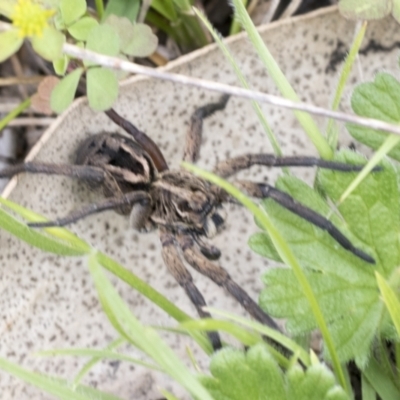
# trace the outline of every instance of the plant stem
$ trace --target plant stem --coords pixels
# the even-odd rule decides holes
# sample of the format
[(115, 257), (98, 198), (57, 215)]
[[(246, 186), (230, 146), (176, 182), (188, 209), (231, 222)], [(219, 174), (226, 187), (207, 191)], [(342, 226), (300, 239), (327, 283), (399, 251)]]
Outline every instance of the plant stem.
[(0, 131), (4, 129), (7, 125), (10, 122), (31, 105), (31, 98), (27, 98), (14, 109), (7, 114), (4, 118), (0, 120)]

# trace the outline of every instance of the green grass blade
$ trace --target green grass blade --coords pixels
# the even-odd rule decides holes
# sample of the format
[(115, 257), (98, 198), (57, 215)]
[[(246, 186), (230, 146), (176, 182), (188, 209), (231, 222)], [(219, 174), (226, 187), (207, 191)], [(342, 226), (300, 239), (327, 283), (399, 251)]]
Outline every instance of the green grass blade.
[(7, 360), (0, 358), (0, 369), (38, 388), (44, 392), (54, 396), (59, 399), (66, 400), (90, 400), (94, 399), (101, 400), (121, 400), (119, 397), (108, 394), (86, 386), (80, 386), (76, 388), (72, 388), (70, 383), (68, 381), (52, 377), (45, 376), (45, 375), (27, 370), (16, 364), (12, 363)]
[[(332, 104), (332, 110), (337, 110), (339, 106), (343, 93), (347, 81), (351, 72), (352, 68), (357, 56), (361, 45), (364, 38), (368, 22), (364, 21), (354, 39), (349, 52), (344, 62), (344, 64), (340, 74), (339, 81), (337, 86)], [(329, 119), (327, 127), (327, 139), (332, 148), (336, 150), (337, 144), (337, 131), (334, 129), (335, 123), (333, 119)]]
[(113, 351), (107, 350), (85, 349), (81, 349), (77, 348), (75, 349), (56, 349), (44, 351), (41, 351), (37, 353), (40, 356), (71, 356), (88, 357), (92, 357), (99, 360), (106, 359), (125, 361), (134, 364), (140, 365), (153, 370), (163, 371), (155, 365), (145, 362), (141, 360), (124, 355)]
[(0, 120), (0, 131), (2, 131), (8, 124), (10, 122), (31, 105), (31, 98), (27, 98), (27, 99), (20, 103), (16, 108), (11, 111), (4, 117)]
[(375, 358), (371, 358), (368, 363), (367, 367), (362, 371), (368, 381), (373, 388), (382, 400), (396, 400), (400, 399), (400, 392), (395, 385), (388, 376), (382, 369), (380, 363), (377, 362)]
[(252, 201), (231, 184), (215, 175), (185, 162), (181, 165), (191, 172), (219, 186), (241, 203), (252, 213), (259, 223), (269, 234), (280, 256), (287, 266), (291, 267), (307, 299), (331, 357), (334, 370), (341, 386), (345, 389), (348, 394), (351, 389), (347, 386), (342, 368), (334, 345), (325, 320), (313, 291), (303, 271), (286, 242), (273, 225), (269, 216)]
[(300, 359), (305, 366), (310, 366), (310, 357), (308, 353), (300, 346), (295, 342), (286, 336), (277, 331), (266, 326), (256, 321), (241, 317), (234, 314), (219, 310), (212, 307), (208, 307), (205, 309), (214, 315), (218, 315), (231, 320), (252, 329), (260, 334), (270, 338), (279, 343), (284, 347), (290, 350), (293, 354), (297, 354), (297, 358)]
[(60, 255), (71, 256), (82, 255), (87, 254), (87, 249), (71, 245), (71, 243), (66, 242), (55, 239), (36, 230), (32, 229), (9, 214), (4, 210), (0, 208), (0, 227), (22, 240), (31, 245), (45, 251)]
[(379, 164), (382, 160), (400, 141), (400, 136), (394, 135), (389, 135), (384, 142), (365, 166), (347, 188), (343, 193), (339, 200), (338, 204), (343, 203), (346, 199), (366, 177), (373, 169), (373, 168)]
[[(284, 97), (293, 101), (300, 101), (300, 100), (266, 46), (243, 5), (241, 0), (233, 0), (235, 11), (243, 27), (246, 31), (250, 40), (258, 53), (269, 74), (274, 81), (281, 93)], [(316, 124), (309, 114), (303, 112), (295, 111), (294, 113), (299, 122), (313, 143), (321, 157), (327, 159), (331, 159), (333, 156), (333, 152), (328, 143), (321, 133)]]
[(97, 259), (96, 254), (92, 254), (90, 258), (90, 263), (89, 267), (102, 305), (107, 311), (107, 315), (113, 314), (112, 319), (116, 321), (126, 334), (130, 341), (136, 345), (156, 362), (164, 372), (168, 374), (185, 388), (194, 396), (203, 400), (212, 400), (211, 396), (205, 388), (201, 384), (187, 369), (175, 354), (163, 341), (158, 335), (154, 329), (142, 325), (134, 316), (127, 305), (122, 299), (106, 277)]
[[(198, 10), (199, 9), (194, 8), (194, 11), (206, 27), (213, 37), (213, 38), (228, 61), (232, 67), (236, 75), (244, 88), (250, 89), (249, 85), (246, 79), (239, 66), (233, 57), (228, 48), (225, 44), (221, 38), (220, 34), (213, 28), (205, 15)], [(273, 148), (275, 154), (282, 155), (282, 151), (281, 150), (278, 142), (264, 115), (258, 102), (256, 101), (251, 101), (253, 107), (264, 129)]]
[[(53, 237), (57, 238), (69, 243), (73, 247), (81, 250), (85, 253), (90, 253), (90, 246), (71, 232), (64, 228), (57, 227), (55, 228), (48, 228), (42, 229)], [(16, 213), (26, 220), (30, 222), (38, 222), (49, 221), (41, 215), (7, 199), (0, 197), (0, 203)], [(36, 230), (35, 228), (34, 232), (41, 232), (41, 230)]]
[(400, 338), (400, 302), (396, 294), (393, 290), (381, 275), (376, 270), (375, 274), (376, 278), (382, 298), (389, 312), (396, 329)]

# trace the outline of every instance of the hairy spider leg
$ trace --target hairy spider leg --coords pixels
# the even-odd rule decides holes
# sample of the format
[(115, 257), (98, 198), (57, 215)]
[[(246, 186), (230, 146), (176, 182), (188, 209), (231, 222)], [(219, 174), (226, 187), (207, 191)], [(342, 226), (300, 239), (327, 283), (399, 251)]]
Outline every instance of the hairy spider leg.
[(262, 183), (257, 183), (246, 181), (233, 181), (237, 185), (251, 196), (259, 198), (270, 198), (285, 208), (323, 230), (327, 231), (329, 235), (335, 239), (342, 247), (368, 263), (375, 264), (375, 260), (369, 255), (362, 250), (354, 246), (348, 238), (329, 220), (320, 214), (310, 208), (305, 206), (294, 199), (286, 193), (270, 185)]
[[(296, 201), (288, 194), (277, 189), (270, 185), (262, 183), (254, 183), (247, 181), (236, 181), (238, 185), (247, 191), (252, 197), (263, 198), (270, 197), (284, 207), (295, 214), (327, 232), (345, 249), (368, 263), (375, 264), (374, 258), (367, 254), (362, 250), (354, 246), (348, 238), (328, 219), (320, 214)], [(229, 159), (219, 163), (214, 169), (214, 173), (224, 178), (227, 178), (242, 170), (249, 168), (254, 165), (261, 165), (271, 167), (299, 166), (308, 167), (314, 166), (346, 172), (360, 171), (365, 165), (351, 165), (344, 163), (324, 160), (313, 157), (301, 157), (297, 156), (279, 157), (269, 154), (261, 153), (259, 154), (249, 154)], [(381, 167), (377, 167), (374, 171), (379, 171)]]
[(125, 205), (132, 205), (136, 203), (140, 203), (147, 204), (151, 202), (149, 194), (143, 191), (134, 191), (125, 194), (121, 194), (117, 196), (106, 198), (101, 201), (87, 205), (78, 210), (72, 212), (65, 217), (54, 220), (53, 221), (37, 222), (28, 223), (28, 226), (35, 228), (56, 227), (61, 227), (73, 223), (90, 215), (108, 210), (112, 210)]
[(183, 233), (178, 233), (176, 236), (179, 246), (181, 249), (185, 260), (196, 270), (213, 281), (218, 285), (224, 288), (244, 307), (247, 312), (260, 322), (268, 326), (277, 331), (281, 332), (280, 328), (270, 316), (263, 311), (239, 285), (234, 282), (227, 271), (222, 267), (215, 263), (213, 263), (197, 250), (195, 243), (190, 235)]
[[(183, 263), (174, 240), (174, 235), (170, 233), (164, 228), (160, 228), (160, 239), (162, 246), (162, 255), (164, 262), (168, 269), (168, 270), (177, 282), (184, 290), (194, 306), (201, 318), (211, 318), (211, 314), (206, 311), (202, 308), (207, 305), (204, 298), (199, 290), (194, 283), (192, 276), (188, 270), (185, 267)], [(222, 346), (218, 332), (208, 332), (208, 335), (214, 350), (219, 350)]]
[(80, 179), (96, 183), (102, 183), (105, 179), (105, 173), (103, 169), (97, 167), (77, 165), (48, 163), (32, 162), (27, 162), (20, 164), (14, 165), (1, 170), (0, 171), (0, 178), (8, 178), (22, 172), (37, 173), (41, 173), (53, 175), (62, 175)]
[(203, 119), (207, 118), (216, 112), (225, 108), (228, 101), (230, 97), (229, 95), (223, 95), (217, 102), (208, 104), (196, 109), (192, 115), (189, 124), (189, 128), (186, 134), (185, 146), (183, 160), (189, 162), (194, 162), (198, 159), (200, 151), (202, 135)]

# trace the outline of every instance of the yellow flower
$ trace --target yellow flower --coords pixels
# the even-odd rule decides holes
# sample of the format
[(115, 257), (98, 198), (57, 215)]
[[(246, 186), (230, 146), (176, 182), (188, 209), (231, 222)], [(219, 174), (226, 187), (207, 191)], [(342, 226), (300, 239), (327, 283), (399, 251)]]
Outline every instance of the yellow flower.
[(48, 20), (56, 11), (46, 9), (40, 4), (32, 0), (18, 0), (14, 7), (13, 13), (11, 17), (13, 24), (18, 30), (18, 35), (22, 38), (36, 36), (41, 37), (45, 28), (48, 27)]

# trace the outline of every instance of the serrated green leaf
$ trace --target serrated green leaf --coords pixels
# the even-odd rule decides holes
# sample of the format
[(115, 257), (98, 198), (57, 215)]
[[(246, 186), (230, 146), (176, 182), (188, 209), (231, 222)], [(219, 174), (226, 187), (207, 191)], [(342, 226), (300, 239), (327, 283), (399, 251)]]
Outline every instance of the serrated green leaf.
[[(389, 123), (400, 124), (400, 109), (398, 106), (400, 103), (400, 82), (388, 73), (381, 72), (376, 75), (374, 81), (360, 84), (354, 89), (351, 100), (352, 107), (355, 113), (360, 116), (379, 119)], [(389, 134), (385, 132), (359, 126), (351, 124), (347, 124), (346, 126), (350, 134), (358, 141), (374, 149), (378, 149), (386, 139)], [(387, 154), (400, 161), (400, 144)]]
[(114, 15), (122, 17), (127, 17), (132, 23), (135, 22), (140, 8), (140, 0), (132, 0), (128, 1), (124, 0), (109, 0), (106, 7), (103, 17), (103, 20), (107, 19), (110, 15)]
[(94, 51), (98, 53), (110, 56), (115, 56), (119, 53), (120, 49), (120, 40), (116, 31), (109, 25), (99, 25), (91, 29), (87, 37), (86, 48), (90, 50)]
[(60, 0), (59, 6), (60, 8), (62, 19), (66, 26), (70, 25), (72, 23), (80, 18), (86, 11), (86, 0)]
[[(284, 209), (271, 200), (267, 200), (263, 203), (302, 266), (327, 322), (340, 358), (343, 362), (355, 357), (366, 361), (370, 353), (369, 349), (374, 336), (384, 334), (388, 328), (386, 314), (379, 295), (374, 275), (375, 269), (388, 278), (400, 261), (399, 227), (397, 223), (400, 219), (399, 198), (399, 191), (396, 172), (389, 162), (384, 162), (382, 171), (370, 174), (339, 208), (342, 219), (333, 214), (330, 219), (354, 244), (373, 256), (378, 263), (374, 266), (367, 264), (338, 245), (330, 235)], [(315, 322), (306, 299), (291, 270), (282, 268), (269, 270), (263, 277), (267, 287), (260, 296), (260, 306), (272, 316), (287, 318), (287, 326), (290, 331), (301, 333), (309, 331), (317, 326)], [(283, 177), (277, 182), (277, 187), (289, 193), (303, 203), (324, 215), (329, 215), (331, 212), (325, 200), (302, 182), (292, 177)], [(354, 179), (355, 173), (341, 173), (328, 170), (320, 170), (318, 176), (319, 187), (333, 202), (337, 202), (347, 185)], [(349, 152), (338, 155), (337, 160), (360, 164), (364, 162), (362, 157)]]
[(260, 232), (253, 234), (250, 238), (248, 242), (249, 247), (256, 253), (264, 257), (275, 261), (282, 262), (282, 261), (277, 251), (274, 246), (270, 237), (266, 232)]
[(53, 91), (51, 95), (51, 107), (55, 112), (60, 113), (64, 111), (72, 102), (82, 73), (84, 68), (77, 68), (77, 69), (62, 79), (56, 86)]
[(392, 0), (365, 0), (361, 1), (357, 0), (340, 0), (339, 5), (339, 10), (341, 14), (345, 17), (350, 19), (371, 20), (380, 19), (390, 14), (392, 7)]
[(301, 368), (296, 365), (291, 367), (285, 375), (270, 354), (265, 344), (259, 343), (245, 352), (230, 348), (225, 348), (221, 350), (212, 357), (210, 368), (211, 376), (201, 376), (201, 381), (213, 396), (215, 400), (305, 400), (324, 400), (330, 398), (333, 389), (337, 393), (335, 399), (342, 400), (348, 399), (346, 393), (335, 383), (335, 379), (331, 371), (322, 364), (313, 365), (304, 372)]
[(97, 68), (91, 68), (87, 73), (87, 94), (90, 106), (96, 111), (103, 111), (109, 109), (113, 104), (117, 98), (118, 94), (118, 82), (114, 71), (99, 67)]
[(53, 62), (53, 67), (57, 75), (64, 75), (66, 71), (69, 62), (69, 58), (67, 55), (63, 55), (62, 57), (54, 61)]
[(19, 35), (17, 30), (12, 29), (8, 31), (0, 33), (0, 62), (4, 61), (17, 51), (22, 46), (23, 40)]
[(53, 61), (59, 59), (62, 55), (62, 47), (65, 41), (65, 36), (60, 32), (54, 28), (48, 25), (43, 31), (42, 36), (34, 36), (31, 40), (33, 49), (41, 56), (46, 60)]
[(151, 55), (156, 50), (158, 42), (156, 35), (154, 35), (151, 29), (148, 25), (142, 24), (135, 24), (133, 27), (133, 36), (131, 40), (127, 43), (126, 47), (122, 49), (123, 52), (129, 55), (137, 57), (145, 57)]
[(71, 35), (73, 37), (77, 40), (84, 41), (86, 41), (90, 31), (99, 25), (97, 21), (94, 18), (90, 17), (83, 17), (70, 26), (68, 27), (68, 31)]

